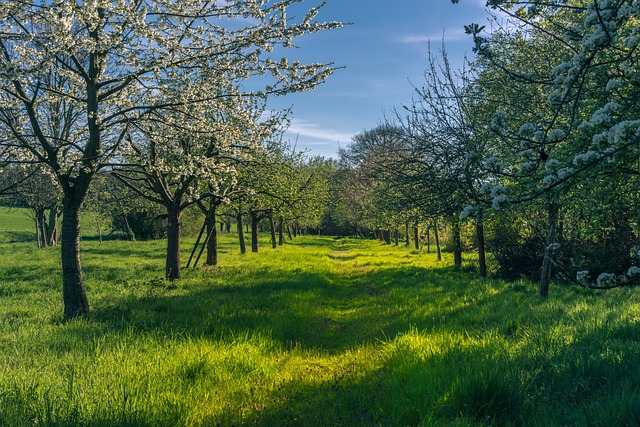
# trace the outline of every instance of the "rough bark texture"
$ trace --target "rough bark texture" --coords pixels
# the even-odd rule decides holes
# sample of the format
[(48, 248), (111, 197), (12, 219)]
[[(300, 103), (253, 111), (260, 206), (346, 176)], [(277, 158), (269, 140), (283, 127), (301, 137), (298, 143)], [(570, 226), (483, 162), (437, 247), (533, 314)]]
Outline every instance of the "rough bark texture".
[(179, 208), (172, 207), (174, 208), (168, 209), (167, 242), (166, 267), (165, 271), (166, 277), (171, 280), (178, 279), (181, 277), (180, 264), (180, 212)]
[(70, 319), (89, 315), (90, 311), (80, 264), (80, 205), (66, 197), (63, 204), (62, 238), (61, 245), (62, 276), (63, 286), (64, 316), (66, 319)]
[(243, 214), (239, 213), (236, 218), (237, 222), (238, 238), (239, 236), (240, 253), (242, 254), (246, 254), (246, 246), (244, 234), (244, 228), (242, 215)]
[(558, 203), (553, 200), (549, 202), (548, 209), (548, 227), (542, 267), (539, 292), (541, 296), (546, 297), (548, 294), (550, 280), (553, 261), (553, 250), (552, 246), (555, 242), (555, 238), (558, 221), (558, 216), (559, 208)]

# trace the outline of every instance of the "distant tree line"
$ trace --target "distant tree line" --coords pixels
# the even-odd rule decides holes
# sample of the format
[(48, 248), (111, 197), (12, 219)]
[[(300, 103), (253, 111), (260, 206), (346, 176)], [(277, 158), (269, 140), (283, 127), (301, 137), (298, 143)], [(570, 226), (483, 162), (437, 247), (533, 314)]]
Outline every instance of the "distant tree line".
[(348, 190), (342, 193), (351, 199), (344, 209), (359, 206), (348, 213), (353, 228), (377, 230), (417, 229), (418, 224), (435, 232), (444, 225), (450, 232), (455, 265), (460, 265), (464, 239), (477, 250), (480, 276), (487, 275), (485, 245), (495, 260), (500, 274), (510, 277), (536, 277), (540, 282), (540, 294), (547, 295), (552, 276), (587, 287), (603, 289), (640, 283), (640, 84), (639, 29), (640, 4), (631, 0), (582, 0), (539, 2), (490, 0), (486, 4), (509, 18), (488, 34), (476, 23), (465, 28), (474, 39), (477, 56), (461, 70), (452, 70), (444, 46), (441, 55), (430, 55), (423, 85), (415, 88), (413, 103), (396, 111), (395, 119), (357, 136), (341, 156), (350, 175)]

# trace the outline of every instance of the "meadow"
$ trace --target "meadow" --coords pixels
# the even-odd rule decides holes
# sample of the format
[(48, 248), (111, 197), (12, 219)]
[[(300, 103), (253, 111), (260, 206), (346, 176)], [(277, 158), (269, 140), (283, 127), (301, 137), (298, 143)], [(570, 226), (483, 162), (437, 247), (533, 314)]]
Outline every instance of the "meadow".
[[(63, 322), (58, 248), (39, 249), (29, 240), (30, 224), (16, 212), (0, 212), (0, 425), (5, 426), (246, 426), (311, 426), (640, 425), (640, 298), (636, 288), (599, 292), (555, 285), (547, 299), (539, 298), (535, 283), (478, 279), (471, 262), (456, 270), (448, 253), (441, 263), (432, 255), (369, 240), (315, 236), (299, 237), (274, 250), (264, 237), (260, 253), (239, 255), (235, 235), (221, 235), (220, 266), (185, 270), (183, 279), (172, 283), (162, 279), (165, 241), (82, 240), (82, 257), (92, 317)], [(183, 260), (194, 242), (185, 238)]]

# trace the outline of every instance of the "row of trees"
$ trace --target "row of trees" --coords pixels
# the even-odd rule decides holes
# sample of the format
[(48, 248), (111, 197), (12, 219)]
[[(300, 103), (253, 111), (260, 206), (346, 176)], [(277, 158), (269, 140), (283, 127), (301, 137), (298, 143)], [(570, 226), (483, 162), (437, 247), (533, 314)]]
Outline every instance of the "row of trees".
[(5, 166), (46, 168), (62, 191), (62, 215), (61, 242), (64, 312), (66, 319), (90, 314), (79, 257), (80, 214), (95, 179), (108, 170), (128, 188), (164, 206), (168, 222), (167, 277), (179, 277), (180, 215), (189, 204), (224, 199), (242, 178), (237, 166), (259, 158), (282, 121), (282, 114), (268, 112), (265, 104), (269, 96), (313, 89), (333, 72), (332, 64), (290, 62), (284, 54), (300, 36), (341, 27), (341, 23), (316, 21), (319, 8), (308, 9), (300, 16), (290, 12), (301, 0), (201, 1), (101, 0), (86, 2), (45, 0), (34, 2), (3, 2), (0, 6), (0, 159)]
[(365, 216), (353, 220), (355, 225), (366, 219), (377, 228), (395, 227), (399, 224), (446, 223), (451, 231), (455, 263), (461, 264), (461, 220), (471, 219), (475, 224), (474, 246), (479, 250), (480, 275), (486, 275), (485, 250), (485, 227), (489, 227), (489, 243), (502, 272), (514, 276), (523, 274), (540, 277), (540, 293), (546, 296), (552, 272), (588, 287), (605, 288), (634, 284), (640, 280), (640, 191), (640, 140), (639, 81), (640, 3), (628, 0), (571, 0), (540, 2), (488, 0), (487, 4), (509, 18), (487, 35), (483, 27), (473, 24), (465, 28), (475, 41), (476, 58), (460, 70), (452, 70), (444, 47), (440, 56), (430, 54), (424, 85), (415, 88), (413, 103), (397, 111), (393, 120), (355, 138), (353, 144), (341, 154), (354, 178), (353, 190)]

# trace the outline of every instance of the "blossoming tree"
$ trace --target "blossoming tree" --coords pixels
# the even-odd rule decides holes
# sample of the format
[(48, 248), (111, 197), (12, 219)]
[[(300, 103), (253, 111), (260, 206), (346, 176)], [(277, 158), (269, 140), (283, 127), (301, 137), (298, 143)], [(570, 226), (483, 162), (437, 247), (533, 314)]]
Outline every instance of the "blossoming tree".
[[(2, 117), (2, 144), (11, 148), (7, 151), (27, 162), (41, 162), (53, 171), (63, 191), (62, 259), (64, 318), (87, 316), (90, 312), (79, 257), (79, 229), (81, 209), (93, 177), (117, 156), (132, 126), (146, 116), (178, 106), (198, 103), (218, 94), (218, 87), (226, 87), (231, 73), (236, 79), (269, 74), (272, 78), (263, 92), (275, 91), (286, 92), (308, 89), (323, 81), (332, 71), (331, 65), (290, 63), (285, 58), (275, 59), (269, 53), (279, 46), (290, 47), (299, 35), (340, 27), (339, 23), (321, 23), (314, 21), (319, 9), (315, 7), (295, 22), (287, 14), (287, 10), (302, 0), (257, 0), (220, 2), (211, 0), (95, 0), (79, 2), (72, 0), (41, 0), (33, 2), (3, 2), (0, 6), (0, 106), (5, 113)], [(207, 77), (207, 85), (181, 99), (165, 95), (172, 89), (168, 84), (191, 78), (198, 71)]]

